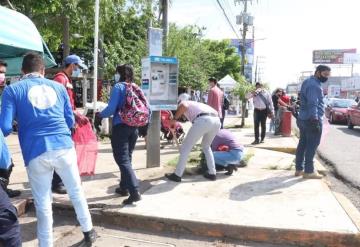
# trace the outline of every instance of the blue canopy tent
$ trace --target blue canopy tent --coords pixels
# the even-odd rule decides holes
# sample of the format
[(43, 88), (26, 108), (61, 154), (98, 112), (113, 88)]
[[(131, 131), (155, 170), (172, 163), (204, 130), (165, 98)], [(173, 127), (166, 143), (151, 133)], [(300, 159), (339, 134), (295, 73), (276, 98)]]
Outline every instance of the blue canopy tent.
[(56, 66), (56, 63), (48, 48), (44, 42), (35, 25), (28, 17), (18, 12), (0, 6), (0, 59), (4, 60), (8, 63), (7, 76), (15, 76), (21, 74), (21, 66), (23, 58), (26, 52), (33, 51), (38, 52), (42, 54), (44, 59), (45, 65), (47, 68)]

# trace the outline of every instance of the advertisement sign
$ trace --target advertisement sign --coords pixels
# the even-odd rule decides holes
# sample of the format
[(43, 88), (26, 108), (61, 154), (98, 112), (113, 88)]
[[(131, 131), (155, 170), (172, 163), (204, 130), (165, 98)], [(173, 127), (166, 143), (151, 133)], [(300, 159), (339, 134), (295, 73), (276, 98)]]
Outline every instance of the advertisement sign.
[(341, 87), (340, 85), (329, 85), (328, 88), (328, 96), (331, 97), (340, 97)]
[(155, 28), (150, 27), (148, 32), (148, 39), (149, 55), (152, 56), (162, 56), (162, 50), (163, 42), (162, 44), (163, 36), (163, 29)]
[(344, 53), (344, 64), (360, 64), (360, 54), (354, 53)]
[(360, 77), (351, 77), (353, 78), (349, 78), (342, 80), (341, 85), (341, 90), (344, 91), (360, 90)]
[(347, 53), (355, 53), (358, 51), (355, 49), (335, 49), (331, 50), (314, 50), (313, 53), (313, 64), (344, 64), (344, 54)]
[(178, 86), (178, 62), (177, 58), (172, 57), (150, 56), (150, 57), (142, 59), (142, 89), (145, 95), (149, 101), (152, 110), (174, 110), (177, 108)]
[[(245, 78), (250, 81), (252, 81), (252, 70), (254, 62), (254, 40), (252, 39), (247, 39), (245, 43)], [(242, 40), (238, 39), (231, 39), (231, 41), (230, 45), (236, 49), (237, 54), (241, 57), (242, 51)]]

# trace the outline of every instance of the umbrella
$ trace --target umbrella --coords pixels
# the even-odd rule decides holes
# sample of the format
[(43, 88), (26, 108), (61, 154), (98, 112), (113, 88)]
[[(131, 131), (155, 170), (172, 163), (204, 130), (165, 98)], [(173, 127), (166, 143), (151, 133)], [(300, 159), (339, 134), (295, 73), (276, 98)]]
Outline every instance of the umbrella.
[(24, 54), (30, 51), (34, 51), (43, 54), (44, 61), (47, 68), (56, 66), (56, 63), (48, 48), (42, 38), (33, 22), (26, 16), (18, 12), (0, 6), (0, 59), (4, 60), (8, 63), (7, 74), (9, 76), (21, 75), (21, 66)]

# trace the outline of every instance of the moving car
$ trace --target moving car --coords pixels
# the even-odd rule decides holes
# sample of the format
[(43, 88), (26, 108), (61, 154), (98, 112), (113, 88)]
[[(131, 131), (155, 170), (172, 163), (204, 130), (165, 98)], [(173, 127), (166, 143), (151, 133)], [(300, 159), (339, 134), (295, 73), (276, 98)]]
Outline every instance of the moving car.
[(347, 123), (348, 109), (353, 106), (358, 104), (352, 99), (348, 99), (330, 98), (327, 102), (325, 110), (325, 115), (329, 120), (330, 124), (337, 123)]
[(349, 107), (348, 113), (347, 120), (348, 128), (353, 130), (354, 126), (360, 126), (360, 102), (359, 104), (350, 108)]

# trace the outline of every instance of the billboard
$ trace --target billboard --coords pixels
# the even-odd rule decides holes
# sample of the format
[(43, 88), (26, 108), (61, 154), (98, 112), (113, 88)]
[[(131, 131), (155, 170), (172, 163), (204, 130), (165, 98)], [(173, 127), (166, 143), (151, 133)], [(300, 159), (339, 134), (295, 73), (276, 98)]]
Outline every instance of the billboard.
[[(252, 39), (247, 39), (245, 42), (245, 78), (250, 81), (252, 81), (252, 70), (254, 62), (254, 40)], [(242, 40), (238, 39), (231, 39), (230, 42), (231, 40), (230, 46), (234, 47), (236, 49), (236, 53), (241, 57), (242, 45)]]
[(355, 48), (353, 49), (341, 49), (321, 50), (314, 50), (313, 53), (313, 64), (344, 64), (344, 54), (347, 53), (356, 53), (357, 51)]
[(150, 27), (148, 31), (148, 39), (149, 55), (152, 56), (162, 56), (162, 50), (163, 42), (162, 44), (163, 36), (163, 29), (155, 28)]

